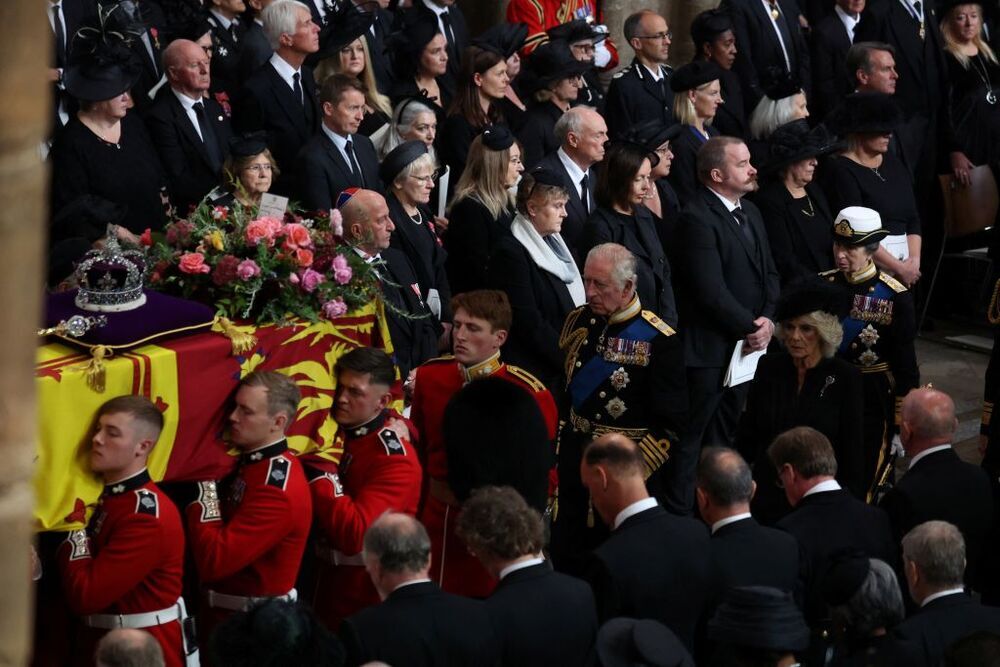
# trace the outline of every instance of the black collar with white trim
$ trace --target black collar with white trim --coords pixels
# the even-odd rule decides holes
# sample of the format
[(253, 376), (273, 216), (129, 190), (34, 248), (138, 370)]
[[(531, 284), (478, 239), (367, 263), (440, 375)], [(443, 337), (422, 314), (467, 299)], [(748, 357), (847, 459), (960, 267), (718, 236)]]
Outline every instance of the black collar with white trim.
[(262, 461), (283, 454), (288, 448), (286, 439), (283, 439), (277, 442), (255, 450), (243, 453), (240, 458), (240, 462), (245, 465)]
[(388, 417), (388, 410), (383, 409), (379, 414), (364, 424), (351, 428), (345, 428), (345, 439), (350, 440), (359, 438), (380, 430), (384, 424)]
[(114, 483), (105, 485), (103, 495), (114, 496), (123, 494), (127, 492), (141, 487), (151, 481), (148, 469), (144, 468), (132, 476)]

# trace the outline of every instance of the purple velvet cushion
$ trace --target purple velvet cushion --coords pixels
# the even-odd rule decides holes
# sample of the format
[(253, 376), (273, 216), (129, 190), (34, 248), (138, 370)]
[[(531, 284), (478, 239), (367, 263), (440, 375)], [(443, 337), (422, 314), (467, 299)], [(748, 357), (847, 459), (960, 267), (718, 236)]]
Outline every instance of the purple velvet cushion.
[(45, 326), (52, 327), (74, 315), (93, 316), (104, 315), (107, 319), (106, 326), (94, 328), (78, 339), (67, 336), (57, 336), (63, 341), (87, 347), (98, 345), (117, 347), (132, 347), (208, 329), (213, 324), (214, 310), (203, 304), (146, 290), (146, 304), (130, 311), (102, 313), (87, 311), (77, 307), (74, 302), (77, 290), (47, 295)]

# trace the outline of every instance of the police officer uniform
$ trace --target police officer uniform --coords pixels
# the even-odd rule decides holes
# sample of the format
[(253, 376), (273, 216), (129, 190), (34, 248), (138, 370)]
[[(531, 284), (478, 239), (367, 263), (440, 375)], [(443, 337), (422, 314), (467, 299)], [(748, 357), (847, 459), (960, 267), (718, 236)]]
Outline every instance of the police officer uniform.
[(222, 90), (232, 96), (242, 84), (242, 74), (241, 70), (242, 60), (243, 37), (246, 29), (238, 18), (226, 26), (218, 15), (206, 9), (204, 16), (206, 23), (209, 25), (214, 49), (210, 64), (212, 84), (212, 90)]
[[(72, 611), (81, 616), (80, 644), (75, 646), (74, 654), (90, 657), (99, 637), (113, 628), (141, 628), (150, 633), (162, 647), (166, 666), (173, 667), (184, 665), (186, 652), (182, 634), (182, 623), (187, 615), (181, 595), (184, 554), (184, 534), (178, 510), (151, 480), (148, 470), (144, 469), (134, 476), (106, 486), (86, 530), (72, 531), (59, 549), (58, 556), (67, 603)], [(197, 661), (197, 650), (192, 641), (193, 660)]]
[(637, 442), (645, 461), (647, 485), (653, 495), (663, 490), (659, 471), (668, 458), (669, 449), (686, 426), (687, 412), (687, 394), (684, 376), (683, 348), (675, 331), (651, 311), (643, 310), (637, 296), (624, 309), (608, 317), (597, 315), (586, 305), (571, 311), (566, 320), (560, 338), (560, 348), (566, 353), (565, 370), (571, 406), (560, 431), (558, 458), (559, 485), (558, 504), (553, 524), (552, 551), (557, 568), (572, 571), (579, 565), (578, 558), (599, 544), (608, 533), (591, 506), (579, 473), (583, 449), (596, 437), (611, 433), (619, 433)]
[(331, 629), (335, 629), (344, 618), (379, 602), (379, 597), (364, 566), (361, 554), (365, 530), (388, 510), (416, 515), (421, 491), (421, 468), (413, 445), (384, 424), (389, 418), (403, 419), (397, 413), (384, 409), (366, 424), (343, 430), (344, 450), (337, 471), (329, 472), (307, 465), (305, 471), (308, 478), (318, 536), (317, 543), (318, 572), (313, 607), (318, 617)]
[(605, 102), (606, 117), (611, 138), (619, 138), (631, 127), (644, 121), (653, 120), (661, 122), (665, 127), (677, 123), (672, 111), (673, 95), (670, 89), (670, 80), (673, 70), (667, 65), (659, 65), (659, 80), (655, 79), (653, 74), (636, 58), (631, 65), (615, 75), (609, 87)]
[[(912, 294), (897, 279), (879, 270), (871, 260), (861, 271), (850, 274), (837, 270), (820, 273), (826, 280), (849, 291), (852, 298), (850, 312), (842, 321), (844, 336), (837, 355), (857, 366), (862, 372), (865, 401), (863, 434), (864, 450), (864, 477), (870, 501), (877, 499), (881, 488), (892, 484), (893, 474), (891, 439), (898, 430), (901, 402), (908, 392), (919, 385), (919, 372), (916, 361), (914, 342), (916, 332), (915, 311)], [(879, 241), (888, 234), (881, 226), (881, 219), (875, 211), (862, 207), (849, 207), (839, 212), (834, 225), (834, 243), (850, 246), (861, 246)]]

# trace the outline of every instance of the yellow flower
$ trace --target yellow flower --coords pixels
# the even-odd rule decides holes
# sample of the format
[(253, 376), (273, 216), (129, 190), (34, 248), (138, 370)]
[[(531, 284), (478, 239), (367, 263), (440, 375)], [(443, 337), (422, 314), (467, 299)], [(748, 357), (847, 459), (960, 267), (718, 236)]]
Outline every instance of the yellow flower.
[(207, 235), (206, 240), (216, 251), (222, 251), (225, 249), (224, 238), (221, 231), (216, 230)]

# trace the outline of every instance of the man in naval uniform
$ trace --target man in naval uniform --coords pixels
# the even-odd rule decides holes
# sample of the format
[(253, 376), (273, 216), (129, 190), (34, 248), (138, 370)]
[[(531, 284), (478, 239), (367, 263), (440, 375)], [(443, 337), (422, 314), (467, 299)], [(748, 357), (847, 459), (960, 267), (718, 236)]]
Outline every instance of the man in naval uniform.
[(568, 314), (559, 342), (566, 355), (565, 368), (571, 405), (560, 433), (558, 459), (559, 487), (558, 504), (553, 525), (552, 554), (556, 567), (574, 574), (582, 564), (579, 559), (608, 536), (608, 529), (592, 509), (589, 496), (580, 479), (580, 463), (583, 450), (596, 436), (618, 433), (637, 442), (644, 458), (646, 483), (652, 495), (664, 494), (662, 465), (667, 461), (669, 449), (686, 426), (688, 402), (684, 371), (683, 348), (674, 330), (650, 311), (643, 309), (636, 293), (636, 258), (624, 246), (609, 243), (595, 246), (587, 256), (584, 273), (587, 304)]

